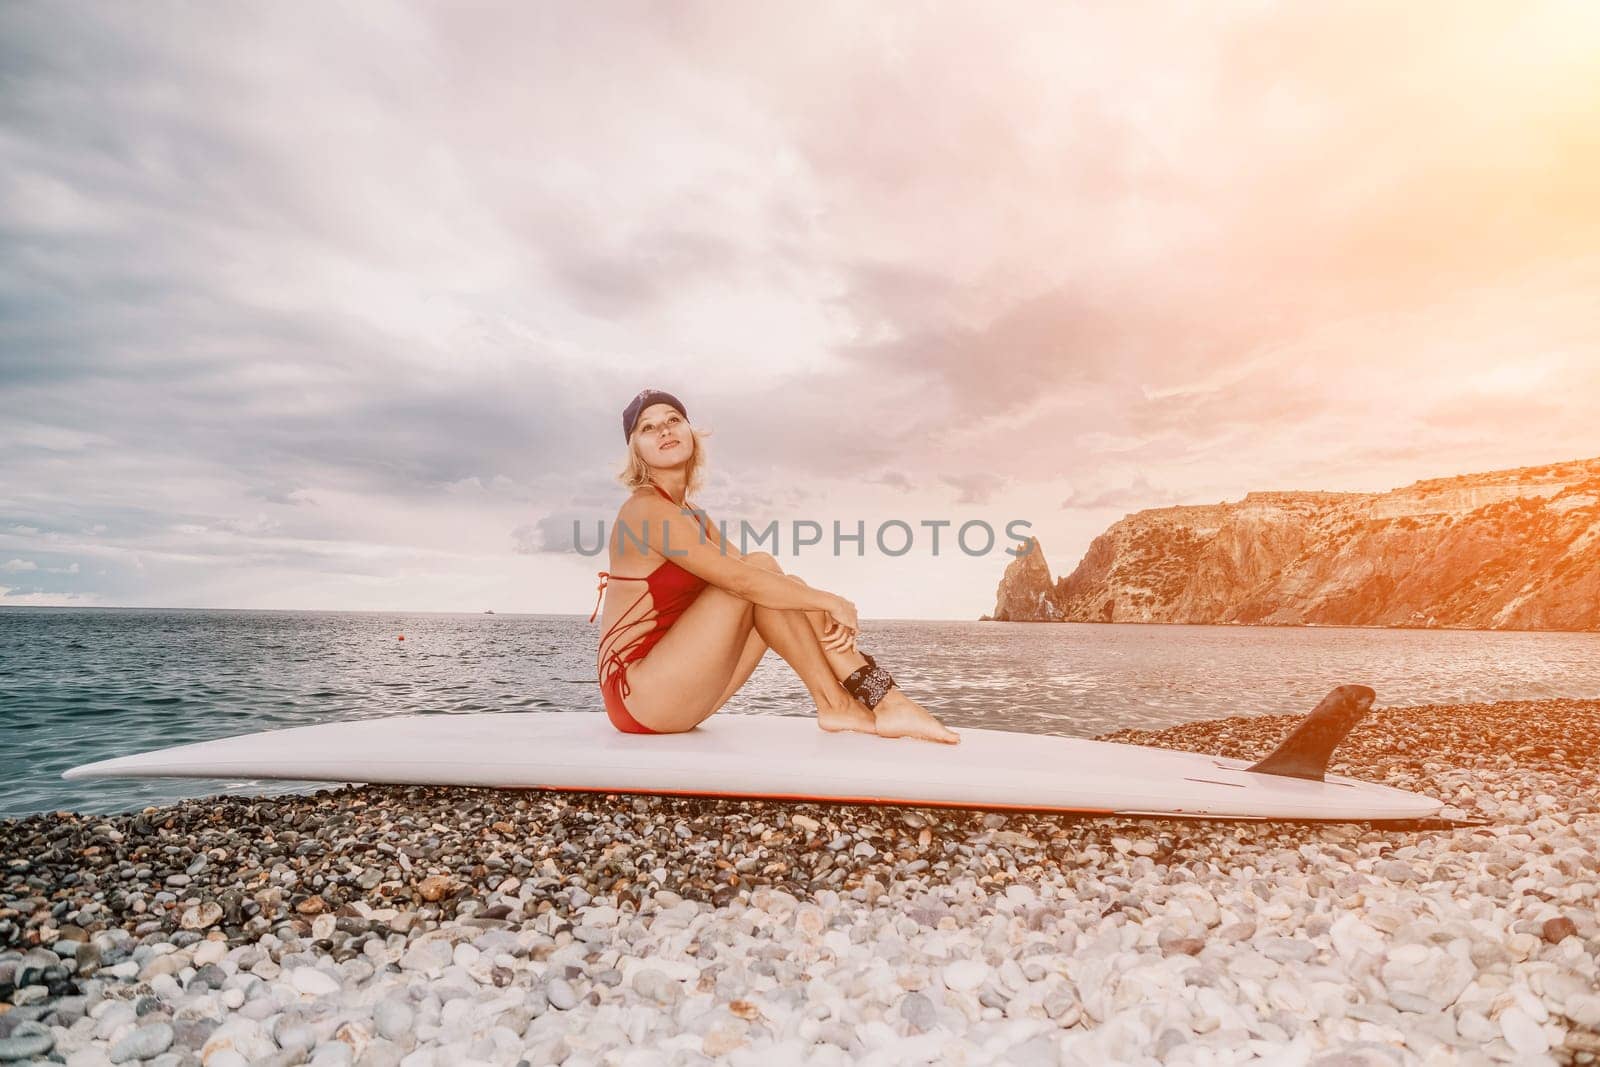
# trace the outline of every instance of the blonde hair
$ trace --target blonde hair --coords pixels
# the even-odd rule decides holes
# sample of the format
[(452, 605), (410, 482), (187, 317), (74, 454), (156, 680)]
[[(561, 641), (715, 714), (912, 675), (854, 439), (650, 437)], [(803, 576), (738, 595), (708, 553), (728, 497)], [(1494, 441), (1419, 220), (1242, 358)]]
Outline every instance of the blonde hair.
[[(641, 457), (636, 444), (637, 434), (632, 434), (628, 442), (628, 457), (616, 478), (624, 486), (631, 490), (654, 484), (650, 468)], [(703, 486), (706, 465), (705, 439), (710, 436), (710, 431), (690, 426), (694, 444), (694, 451), (688, 462), (686, 473), (685, 501)]]

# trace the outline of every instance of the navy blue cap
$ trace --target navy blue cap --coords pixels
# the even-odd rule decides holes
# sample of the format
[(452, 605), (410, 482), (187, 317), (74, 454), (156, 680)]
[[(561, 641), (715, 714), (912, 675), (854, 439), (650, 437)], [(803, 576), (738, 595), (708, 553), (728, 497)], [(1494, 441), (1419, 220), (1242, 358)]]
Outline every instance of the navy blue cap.
[(673, 407), (687, 420), (688, 416), (683, 403), (672, 395), (659, 390), (645, 389), (636, 395), (623, 411), (622, 422), (625, 442), (630, 438), (640, 413), (649, 406), (663, 402)]

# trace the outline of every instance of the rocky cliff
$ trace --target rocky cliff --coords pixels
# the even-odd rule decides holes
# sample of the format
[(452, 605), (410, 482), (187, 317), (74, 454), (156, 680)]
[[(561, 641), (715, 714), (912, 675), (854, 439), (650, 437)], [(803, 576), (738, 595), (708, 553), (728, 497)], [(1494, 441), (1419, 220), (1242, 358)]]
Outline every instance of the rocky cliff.
[(1061, 621), (1061, 612), (1053, 598), (1053, 585), (1043, 551), (1036, 538), (1030, 538), (1016, 549), (1021, 554), (1008, 565), (1001, 582), (993, 615), (982, 617), (989, 621)]
[(1378, 495), (1308, 492), (1251, 493), (1238, 503), (1154, 509), (1127, 516), (1094, 540), (1076, 571), (1052, 585), (1041, 549), (1010, 563), (997, 593), (995, 620), (1350, 625), (1508, 629), (1600, 630), (1600, 458), (1422, 482)]

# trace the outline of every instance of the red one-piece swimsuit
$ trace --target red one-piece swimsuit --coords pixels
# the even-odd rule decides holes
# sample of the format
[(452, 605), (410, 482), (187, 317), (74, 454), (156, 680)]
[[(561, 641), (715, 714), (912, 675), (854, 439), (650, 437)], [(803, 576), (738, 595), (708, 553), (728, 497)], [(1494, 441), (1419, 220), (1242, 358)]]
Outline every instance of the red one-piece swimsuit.
[[(709, 583), (667, 559), (660, 563), (649, 575), (642, 577), (612, 575), (604, 571), (598, 572), (597, 601), (590, 622), (598, 615), (603, 595), (609, 580), (643, 581), (647, 586), (599, 640), (599, 682), (606, 711), (615, 728), (626, 733), (653, 734), (658, 732), (641, 725), (625, 707), (624, 698), (632, 691), (626, 676), (628, 666), (645, 657)], [(651, 596), (655, 612), (630, 620), (629, 616), (647, 594)], [(659, 486), (653, 487), (671, 502), (671, 496)]]

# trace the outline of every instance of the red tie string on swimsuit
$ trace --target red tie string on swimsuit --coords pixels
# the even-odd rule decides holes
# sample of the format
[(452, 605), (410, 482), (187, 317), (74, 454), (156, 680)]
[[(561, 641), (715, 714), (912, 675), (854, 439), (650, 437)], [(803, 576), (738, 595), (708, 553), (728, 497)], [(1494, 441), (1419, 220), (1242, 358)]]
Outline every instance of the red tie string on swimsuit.
[[(600, 638), (600, 681), (603, 686), (609, 677), (620, 672), (619, 691), (625, 696), (632, 692), (625, 668), (647, 653), (665, 630), (672, 625), (707, 583), (679, 567), (671, 560), (663, 560), (650, 574), (641, 576), (613, 575), (604, 571), (597, 572), (597, 601), (589, 621), (593, 622), (597, 617), (610, 581), (637, 581), (645, 585), (633, 602), (620, 612), (613, 624)], [(654, 612), (644, 616), (630, 619), (635, 609), (646, 597), (654, 595)], [(711, 531), (702, 514), (697, 513), (708, 537)], [(640, 627), (651, 627), (645, 633), (628, 634)], [(671, 501), (671, 497), (657, 485), (662, 496)]]
[[(609, 580), (640, 581), (649, 582), (648, 576), (641, 577), (625, 576), (615, 576), (603, 571), (596, 573), (600, 580), (597, 586), (597, 599), (595, 607), (588, 622), (593, 623), (598, 614), (605, 591), (607, 589)], [(624, 617), (633, 605), (623, 612)], [(641, 599), (645, 593), (641, 593)]]
[(624, 698), (631, 694), (631, 685), (628, 681), (626, 667), (629, 661), (624, 661), (619, 651), (614, 650), (608, 653), (601, 670), (602, 679), (619, 676), (618, 692)]
[[(649, 618), (640, 618), (628, 621), (627, 617), (648, 593), (649, 577), (614, 576), (602, 571), (596, 574), (600, 580), (597, 585), (597, 600), (595, 610), (591, 615), (590, 623), (596, 618), (609, 580), (637, 581), (646, 582), (646, 588), (622, 613), (601, 638), (601, 650), (603, 658), (600, 667), (600, 678), (602, 682), (618, 670), (625, 668), (630, 661), (623, 658), (623, 654), (630, 651), (645, 635), (640, 636), (618, 648), (619, 640), (624, 632), (653, 621)], [(625, 696), (632, 692), (624, 669), (619, 686), (621, 693)]]

